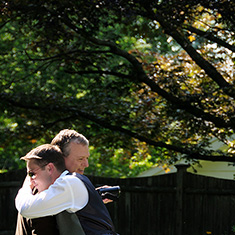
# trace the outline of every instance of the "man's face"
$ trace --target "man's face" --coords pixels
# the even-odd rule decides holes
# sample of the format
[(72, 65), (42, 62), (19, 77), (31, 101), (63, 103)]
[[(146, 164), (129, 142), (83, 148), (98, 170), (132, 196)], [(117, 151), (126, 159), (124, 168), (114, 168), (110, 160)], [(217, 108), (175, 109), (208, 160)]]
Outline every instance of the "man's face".
[(47, 165), (45, 167), (41, 167), (34, 162), (36, 161), (32, 159), (32, 160), (27, 161), (27, 169), (28, 175), (32, 176), (30, 178), (30, 180), (32, 185), (37, 189), (39, 193), (48, 188), (53, 182), (51, 176), (51, 175), (48, 170)]
[(70, 146), (70, 154), (66, 157), (65, 158), (65, 164), (67, 169), (71, 172), (76, 172), (83, 175), (85, 168), (89, 166), (88, 160), (90, 153), (89, 155), (89, 150), (88, 146), (71, 142), (69, 148)]

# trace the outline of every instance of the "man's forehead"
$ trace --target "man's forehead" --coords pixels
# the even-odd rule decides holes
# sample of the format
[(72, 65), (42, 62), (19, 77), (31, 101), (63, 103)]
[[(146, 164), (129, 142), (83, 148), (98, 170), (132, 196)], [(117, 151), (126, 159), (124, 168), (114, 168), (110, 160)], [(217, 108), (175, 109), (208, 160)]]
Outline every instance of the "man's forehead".
[(29, 168), (34, 166), (37, 165), (35, 159), (30, 159), (28, 160), (27, 161), (27, 167)]
[(84, 151), (89, 151), (89, 146), (88, 145), (84, 145), (80, 143), (72, 142), (70, 145), (70, 150), (75, 150), (83, 152)]

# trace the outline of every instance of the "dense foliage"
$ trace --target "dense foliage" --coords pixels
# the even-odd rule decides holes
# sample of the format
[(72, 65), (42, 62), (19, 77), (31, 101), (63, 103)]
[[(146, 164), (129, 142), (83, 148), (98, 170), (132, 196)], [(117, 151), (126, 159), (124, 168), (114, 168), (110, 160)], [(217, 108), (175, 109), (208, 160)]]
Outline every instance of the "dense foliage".
[[(0, 85), (1, 111), (0, 116), (1, 122), (0, 151), (2, 168), (10, 169), (20, 166), (19, 158), (33, 147), (51, 140), (58, 131), (64, 128), (72, 128), (89, 138), (91, 145), (91, 153), (90, 166), (87, 172), (93, 174), (116, 176), (135, 176), (141, 171), (157, 163), (177, 160), (180, 156), (189, 159), (202, 159), (235, 161), (233, 136), (235, 128), (234, 45), (234, 20), (235, 3), (229, 0), (219, 1), (193, 1), (179, 0), (158, 1), (80, 0), (54, 1), (12, 0), (1, 2), (1, 51), (0, 55), (1, 81)], [(222, 141), (226, 147), (223, 152), (209, 148), (212, 140)]]

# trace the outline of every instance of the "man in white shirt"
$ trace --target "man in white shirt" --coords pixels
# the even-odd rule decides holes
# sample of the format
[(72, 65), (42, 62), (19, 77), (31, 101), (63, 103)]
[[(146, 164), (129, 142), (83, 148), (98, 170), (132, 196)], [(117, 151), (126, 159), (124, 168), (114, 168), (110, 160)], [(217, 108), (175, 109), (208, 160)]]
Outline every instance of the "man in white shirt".
[[(20, 189), (16, 198), (16, 207), (23, 216), (30, 218), (36, 218), (51, 215), (55, 215), (65, 210), (69, 212), (75, 212), (81, 223), (85, 233), (93, 235), (97, 234), (115, 234), (113, 224), (107, 209), (103, 203), (101, 198), (87, 177), (80, 174), (70, 174), (65, 168), (63, 155), (58, 146), (46, 144), (38, 147), (32, 150), (24, 157), (21, 159), (27, 161), (27, 168), (28, 174), (22, 188)], [(38, 190), (38, 194), (33, 195), (32, 190), (33, 186)]]

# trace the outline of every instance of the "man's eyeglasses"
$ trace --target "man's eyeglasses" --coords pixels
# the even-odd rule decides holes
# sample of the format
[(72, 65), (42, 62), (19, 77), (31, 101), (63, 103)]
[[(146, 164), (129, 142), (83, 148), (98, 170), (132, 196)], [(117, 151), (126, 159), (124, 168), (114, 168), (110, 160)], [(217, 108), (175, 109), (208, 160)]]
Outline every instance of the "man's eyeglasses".
[(30, 178), (34, 177), (36, 173), (35, 172), (39, 170), (40, 169), (41, 169), (47, 165), (50, 163), (48, 163), (40, 167), (35, 169), (32, 171), (27, 172), (27, 173)]
[(30, 178), (31, 178), (36, 174), (34, 172), (30, 172), (30, 171), (27, 173)]

